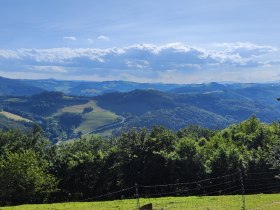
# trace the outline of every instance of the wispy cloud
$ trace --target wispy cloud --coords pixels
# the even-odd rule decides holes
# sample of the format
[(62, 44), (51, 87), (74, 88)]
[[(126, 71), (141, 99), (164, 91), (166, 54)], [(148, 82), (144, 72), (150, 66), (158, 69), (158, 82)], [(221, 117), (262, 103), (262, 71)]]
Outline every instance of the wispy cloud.
[(76, 41), (78, 39), (74, 36), (66, 36), (62, 38), (65, 40)]
[(60, 73), (64, 73), (67, 71), (63, 68), (65, 67), (57, 66), (44, 66), (40, 65), (42, 66), (30, 66), (30, 68), (36, 71), (48, 72), (52, 73), (50, 72)]
[(224, 53), (233, 54), (237, 54), (244, 57), (258, 56), (261, 55), (277, 51), (277, 48), (271, 46), (263, 45), (257, 45), (249, 42), (241, 43), (243, 42), (238, 42), (236, 43), (224, 43), (216, 44), (216, 46), (222, 49)]
[(240, 79), (244, 75), (244, 80), (248, 80), (248, 75), (259, 75), (258, 72), (264, 75), (264, 71), (271, 72), (266, 75), (277, 73), (280, 70), (275, 70), (279, 63), (268, 58), (271, 53), (278, 53), (278, 49), (272, 46), (258, 45), (250, 43), (225, 43), (217, 45), (212, 49), (207, 49), (194, 47), (181, 43), (173, 43), (164, 45), (141, 44), (120, 48), (97, 49), (93, 48), (75, 48), (28, 49), (8, 50), (0, 50), (0, 69), (5, 69), (12, 72), (21, 71), (36, 73), (37, 72), (47, 71), (53, 74), (66, 74), (70, 77), (75, 78), (98, 78), (111, 79), (109, 78), (132, 80), (166, 82), (170, 76), (169, 82), (193, 82), (210, 79), (217, 81), (222, 80), (232, 80), (232, 78)]
[(110, 38), (104, 35), (101, 35), (97, 37), (97, 39), (106, 41), (110, 40)]

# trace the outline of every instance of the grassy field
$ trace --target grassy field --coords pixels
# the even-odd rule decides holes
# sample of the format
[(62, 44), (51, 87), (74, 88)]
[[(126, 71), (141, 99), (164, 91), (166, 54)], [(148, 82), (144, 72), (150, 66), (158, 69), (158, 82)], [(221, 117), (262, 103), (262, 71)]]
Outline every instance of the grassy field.
[(79, 113), (79, 114), (83, 113), (84, 108), (88, 107), (92, 107), (93, 108), (93, 112), (98, 112), (105, 111), (102, 108), (98, 107), (95, 101), (91, 100), (87, 103), (78, 105), (69, 106), (62, 109), (61, 112)]
[[(65, 107), (62, 109), (57, 113), (55, 114), (57, 115), (68, 112), (71, 113), (81, 114), (83, 119), (83, 121), (75, 130), (76, 133), (80, 131), (84, 134), (86, 134), (82, 137), (86, 137), (88, 132), (89, 132), (99, 127), (107, 124), (112, 123), (117, 120), (118, 117), (119, 116), (109, 111), (103, 109), (98, 106), (95, 101), (91, 100), (90, 101), (84, 104), (76, 105)], [(88, 113), (83, 113), (85, 107), (92, 107), (94, 110)], [(106, 130), (105, 134), (111, 134), (111, 132), (107, 131)]]
[[(194, 196), (190, 197), (169, 197), (149, 199), (140, 199), (140, 206), (148, 203), (153, 203), (153, 210), (184, 210), (188, 209), (193, 210), (241, 210), (242, 204), (242, 195), (235, 195), (233, 196), (208, 196), (198, 197)], [(73, 210), (131, 210), (136, 209), (136, 199), (129, 200), (122, 200), (102, 202), (75, 202), (63, 203), (51, 204), (29, 205), (23, 205), (11, 207), (0, 207), (0, 210), (7, 210), (11, 209), (20, 210), (60, 210), (64, 209)], [(259, 194), (257, 195), (249, 195), (245, 197), (246, 209), (251, 210), (261, 210), (280, 210), (280, 194), (263, 195), (265, 194)]]
[(18, 121), (33, 122), (30, 120), (17, 115), (4, 111), (1, 111), (0, 114), (1, 115), (6, 117), (7, 118), (17, 121)]
[(111, 123), (117, 120), (118, 116), (115, 114), (111, 112), (107, 111), (103, 111), (99, 112), (93, 112), (87, 113), (83, 115), (83, 121), (78, 128), (76, 128), (75, 132), (81, 131), (84, 133), (88, 132), (103, 125)]
[(16, 103), (20, 102), (24, 102), (25, 100), (24, 99), (16, 98), (7, 98), (9, 99), (5, 99), (4, 102)]

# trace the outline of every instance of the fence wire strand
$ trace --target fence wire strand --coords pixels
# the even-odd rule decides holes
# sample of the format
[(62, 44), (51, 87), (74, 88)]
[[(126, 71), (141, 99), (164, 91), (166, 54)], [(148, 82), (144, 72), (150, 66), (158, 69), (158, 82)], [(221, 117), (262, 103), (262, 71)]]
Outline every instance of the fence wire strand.
[(244, 210), (262, 209), (266, 210), (271, 209), (280, 210), (280, 179), (276, 178), (279, 173), (277, 171), (256, 173), (242, 172), (244, 173), (238, 172), (229, 174), (222, 176), (209, 178), (201, 180), (189, 182), (183, 182), (155, 185), (137, 185), (116, 191), (88, 198), (80, 201), (92, 201), (92, 209), (101, 210), (130, 210), (128, 209), (138, 210), (137, 204), (141, 206), (152, 202), (153, 210), (177, 210), (181, 209), (198, 210), (202, 209), (217, 210), (225, 210), (223, 209), (235, 210), (246, 209)]

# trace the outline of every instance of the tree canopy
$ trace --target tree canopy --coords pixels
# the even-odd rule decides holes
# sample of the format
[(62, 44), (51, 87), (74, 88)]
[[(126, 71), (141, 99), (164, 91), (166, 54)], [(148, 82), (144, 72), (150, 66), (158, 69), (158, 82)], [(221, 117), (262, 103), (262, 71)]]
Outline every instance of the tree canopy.
[(143, 129), (139, 130), (133, 129), (116, 136), (108, 138), (98, 137), (93, 137), (89, 139), (82, 138), (74, 141), (53, 145), (43, 136), (39, 128), (34, 128), (32, 133), (24, 133), (17, 131), (0, 131), (0, 197), (1, 205), (25, 203), (32, 203), (58, 201), (80, 200), (132, 186), (136, 183), (146, 185), (166, 184), (178, 182), (188, 182), (225, 175), (241, 170), (245, 173), (254, 172), (268, 172), (272, 167), (280, 169), (279, 158), (280, 145), (279, 141), (280, 133), (280, 124), (276, 122), (271, 124), (265, 124), (253, 117), (243, 122), (232, 125), (222, 130), (211, 130), (196, 126), (190, 126), (175, 132), (162, 127), (155, 127), (151, 130)]

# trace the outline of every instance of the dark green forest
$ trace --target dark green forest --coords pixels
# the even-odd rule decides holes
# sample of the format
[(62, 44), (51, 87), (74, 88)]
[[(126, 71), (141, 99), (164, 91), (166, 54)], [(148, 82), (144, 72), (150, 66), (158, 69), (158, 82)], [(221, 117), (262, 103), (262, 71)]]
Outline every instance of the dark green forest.
[[(45, 80), (19, 80), (0, 77), (0, 129), (6, 130), (12, 128), (28, 130), (36, 123), (41, 126), (46, 136), (54, 143), (69, 140), (91, 132), (97, 129), (97, 134), (104, 135), (117, 134), (135, 127), (139, 129), (145, 127), (150, 130), (155, 125), (163, 126), (176, 132), (189, 125), (198, 125), (206, 128), (217, 129), (223, 129), (232, 124), (241, 122), (254, 115), (263, 122), (270, 123), (280, 119), (280, 103), (276, 100), (279, 96), (280, 83), (236, 83), (228, 84), (210, 83), (178, 85), (174, 84), (140, 83), (121, 81), (93, 82), (77, 81), (63, 81), (51, 79)], [(5, 112), (1, 114), (1, 110), (29, 120), (29, 122), (4, 118)], [(93, 112), (101, 112), (102, 109), (111, 112), (111, 120), (104, 120), (109, 114), (101, 116)], [(115, 119), (124, 119), (110, 130), (102, 127), (114, 122), (119, 122)], [(74, 106), (84, 106), (85, 110), (77, 110)], [(92, 121), (97, 122), (93, 127)], [(118, 116), (112, 117), (112, 113)]]
[(262, 123), (255, 116), (238, 124), (234, 124), (222, 130), (211, 130), (196, 126), (190, 126), (175, 132), (162, 127), (155, 127), (151, 130), (143, 129), (139, 130), (133, 129), (116, 136), (108, 137), (93, 137), (89, 139), (82, 139), (54, 145), (44, 136), (40, 127), (36, 126), (28, 133), (16, 130), (0, 131), (0, 205), (13, 205), (27, 203), (42, 203), (81, 200), (133, 186), (136, 183), (144, 185), (150, 185), (197, 181), (202, 179), (226, 175), (241, 170), (244, 174), (249, 173), (267, 172), (279, 168), (280, 142), (280, 123), (276, 122), (269, 124)]
[[(249, 90), (244, 86), (234, 89), (235, 86), (229, 88), (222, 85), (213, 85), (208, 86), (203, 86), (194, 93), (190, 86), (185, 92), (180, 93), (186, 89), (178, 89), (179, 93), (162, 92), (155, 90), (136, 90), (124, 93), (118, 92), (109, 93), (93, 97), (85, 96), (75, 96), (67, 95), (62, 92), (52, 91), (50, 92), (46, 91), (30, 96), (22, 96), (0, 95), (0, 110), (25, 118), (30, 121), (27, 122), (5, 118), (0, 114), (0, 129), (20, 128), (27, 131), (34, 123), (38, 123), (42, 128), (46, 136), (54, 143), (75, 138), (87, 133), (99, 127), (101, 127), (117, 121), (114, 117), (108, 122), (101, 119), (97, 112), (107, 111), (113, 113), (119, 119), (124, 119), (122, 123), (112, 129), (111, 133), (117, 134), (135, 127), (139, 129), (145, 127), (150, 130), (155, 125), (159, 125), (171, 130), (176, 131), (190, 125), (197, 125), (208, 128), (215, 129), (221, 129), (225, 128), (231, 124), (240, 122), (245, 120), (254, 115), (263, 122), (270, 123), (280, 119), (280, 107), (279, 103), (276, 99), (280, 90), (272, 86), (266, 85), (263, 91), (256, 85)], [(94, 127), (92, 121), (100, 123)], [(221, 86), (222, 90), (216, 89)]]

